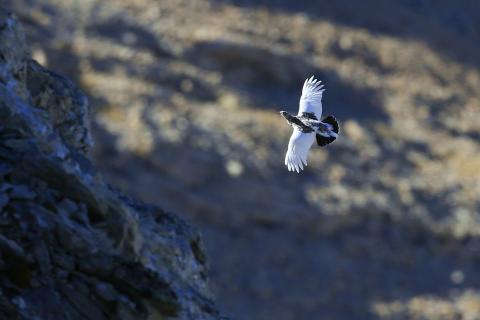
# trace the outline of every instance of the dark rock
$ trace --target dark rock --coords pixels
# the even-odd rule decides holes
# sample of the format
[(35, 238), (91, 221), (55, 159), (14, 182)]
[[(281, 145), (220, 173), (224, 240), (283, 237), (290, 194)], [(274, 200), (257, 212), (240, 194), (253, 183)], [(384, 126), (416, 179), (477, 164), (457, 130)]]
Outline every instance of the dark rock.
[(53, 255), (53, 260), (55, 265), (68, 272), (72, 272), (74, 270), (75, 266), (75, 258), (72, 256), (66, 254), (60, 253), (58, 253)]
[(33, 105), (48, 112), (49, 119), (60, 135), (67, 144), (74, 147), (78, 151), (86, 153), (93, 142), (89, 132), (89, 125), (88, 114), (89, 116), (88, 104), (86, 96), (67, 79), (44, 68), (40, 64), (30, 59), (27, 63), (27, 72), (26, 85), (31, 97), (31, 101)]
[(181, 319), (218, 319), (219, 315), (212, 300), (205, 278), (206, 263), (197, 232), (176, 216), (121, 195), (106, 184), (86, 155), (91, 142), (89, 130), (88, 105), (85, 95), (68, 80), (48, 70), (29, 58), (21, 30), (11, 14), (0, 8), (0, 176), (0, 223), (2, 230), (0, 243), (0, 319), (136, 319), (175, 317)]
[(6, 238), (0, 235), (0, 255), (4, 262), (3, 268), (7, 277), (7, 279), (20, 288), (24, 288), (29, 287), (32, 275), (31, 270), (29, 264), (29, 258), (21, 247), (14, 241)]
[(33, 244), (33, 246), (32, 253), (34, 257), (38, 267), (38, 271), (43, 274), (49, 274), (51, 271), (51, 261), (49, 252), (45, 242), (44, 242), (40, 240)]
[(14, 199), (18, 199), (31, 200), (35, 198), (36, 194), (36, 193), (26, 186), (20, 185), (13, 185), (9, 193), (10, 198)]
[(108, 302), (112, 302), (117, 300), (119, 295), (118, 294), (118, 293), (112, 285), (108, 283), (104, 282), (98, 282), (95, 287), (97, 295), (104, 300)]
[(8, 204), (9, 198), (6, 194), (2, 193), (1, 195), (0, 193), (0, 212), (2, 212), (3, 208)]
[(66, 283), (60, 282), (57, 286), (60, 292), (66, 299), (81, 315), (87, 319), (97, 319), (101, 320), (103, 319), (107, 319), (99, 308), (96, 307), (85, 294), (78, 290), (80, 287), (74, 287)]

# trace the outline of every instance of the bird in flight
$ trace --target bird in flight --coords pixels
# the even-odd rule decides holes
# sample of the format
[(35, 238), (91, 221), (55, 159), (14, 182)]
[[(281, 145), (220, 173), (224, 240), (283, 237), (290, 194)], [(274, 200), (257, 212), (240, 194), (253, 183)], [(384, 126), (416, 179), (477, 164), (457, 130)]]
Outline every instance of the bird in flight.
[(319, 146), (325, 146), (331, 143), (338, 137), (339, 127), (336, 118), (332, 116), (328, 116), (320, 121), (322, 113), (322, 95), (325, 89), (321, 83), (313, 77), (306, 79), (303, 86), (302, 93), (299, 104), (299, 110), (296, 116), (292, 115), (285, 111), (280, 111), (281, 114), (293, 128), (293, 132), (290, 138), (287, 152), (285, 158), (285, 164), (289, 171), (295, 171), (298, 173), (302, 170), (304, 165), (307, 166), (308, 153), (315, 140)]

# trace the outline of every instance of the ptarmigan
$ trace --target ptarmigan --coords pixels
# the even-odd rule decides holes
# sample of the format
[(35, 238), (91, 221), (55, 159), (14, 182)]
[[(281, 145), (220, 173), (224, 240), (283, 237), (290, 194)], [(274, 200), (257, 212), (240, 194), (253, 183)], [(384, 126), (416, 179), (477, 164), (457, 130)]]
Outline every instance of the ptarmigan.
[(328, 116), (321, 121), (319, 120), (322, 114), (322, 95), (324, 91), (323, 85), (313, 77), (306, 80), (304, 84), (299, 104), (299, 110), (297, 116), (292, 115), (285, 111), (280, 111), (281, 114), (293, 128), (293, 132), (290, 138), (285, 159), (285, 163), (289, 171), (296, 171), (297, 173), (303, 170), (303, 165), (307, 166), (308, 152), (316, 139), (318, 146), (324, 146), (332, 142), (338, 137), (339, 127), (336, 118), (332, 116)]

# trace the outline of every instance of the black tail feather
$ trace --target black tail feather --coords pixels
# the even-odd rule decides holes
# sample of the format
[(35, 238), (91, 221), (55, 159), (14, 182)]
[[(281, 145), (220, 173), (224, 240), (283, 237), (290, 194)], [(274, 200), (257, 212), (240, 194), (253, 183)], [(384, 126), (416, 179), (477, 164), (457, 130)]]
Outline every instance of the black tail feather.
[(333, 142), (336, 138), (334, 137), (325, 137), (321, 135), (317, 134), (316, 135), (316, 139), (318, 146), (320, 146), (322, 147), (327, 145)]
[(339, 132), (339, 127), (338, 122), (334, 116), (330, 115), (328, 116), (321, 121), (328, 124), (329, 124), (333, 126), (333, 131), (338, 134)]
[[(334, 137), (325, 137), (321, 135), (317, 134), (316, 135), (316, 140), (318, 145), (322, 147), (327, 145), (331, 143), (337, 139)], [(338, 134), (339, 132), (339, 126), (337, 121), (335, 117), (333, 116), (328, 116), (321, 121), (328, 124), (329, 124), (333, 127), (333, 131)]]

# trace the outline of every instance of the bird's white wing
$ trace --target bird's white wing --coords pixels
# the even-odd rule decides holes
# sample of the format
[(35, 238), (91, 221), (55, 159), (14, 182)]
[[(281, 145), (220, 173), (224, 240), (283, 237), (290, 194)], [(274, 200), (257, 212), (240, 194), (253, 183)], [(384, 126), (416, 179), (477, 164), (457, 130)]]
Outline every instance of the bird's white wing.
[(303, 170), (303, 165), (307, 166), (308, 153), (314, 141), (315, 137), (315, 133), (303, 133), (295, 128), (290, 138), (288, 148), (285, 159), (285, 164), (288, 168), (289, 171), (297, 171), (297, 173), (301, 170)]
[(316, 80), (313, 76), (310, 78), (306, 79), (303, 87), (299, 105), (299, 110), (298, 115), (300, 115), (304, 112), (312, 112), (316, 114), (317, 119), (320, 119), (322, 114), (322, 97), (324, 90), (323, 86), (320, 81)]

